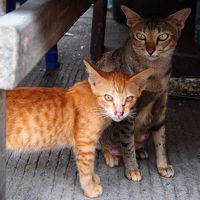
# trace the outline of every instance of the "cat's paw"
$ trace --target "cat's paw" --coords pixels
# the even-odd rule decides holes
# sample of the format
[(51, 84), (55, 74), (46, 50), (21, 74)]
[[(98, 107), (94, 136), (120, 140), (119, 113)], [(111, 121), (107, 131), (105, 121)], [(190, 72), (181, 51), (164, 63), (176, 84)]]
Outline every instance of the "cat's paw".
[(136, 154), (138, 159), (143, 160), (145, 160), (149, 158), (148, 153), (145, 149), (138, 149), (137, 151), (136, 149)]
[(92, 180), (93, 180), (95, 184), (100, 184), (100, 178), (97, 174), (93, 174)]
[(158, 166), (158, 171), (161, 176), (166, 177), (173, 177), (174, 175), (174, 170), (172, 166), (173, 165), (167, 165), (167, 167)]
[(127, 170), (125, 171), (125, 175), (129, 180), (133, 181), (137, 182), (135, 181), (139, 181), (143, 178), (142, 177), (141, 173), (139, 169), (130, 169), (132, 170)]
[(118, 166), (119, 164), (120, 158), (117, 156), (112, 155), (108, 152), (105, 152), (104, 155), (105, 161), (107, 166), (108, 165), (110, 167)]
[(84, 189), (84, 195), (88, 197), (93, 198), (97, 197), (101, 195), (103, 191), (102, 186), (99, 184), (93, 183), (91, 186), (86, 189)]

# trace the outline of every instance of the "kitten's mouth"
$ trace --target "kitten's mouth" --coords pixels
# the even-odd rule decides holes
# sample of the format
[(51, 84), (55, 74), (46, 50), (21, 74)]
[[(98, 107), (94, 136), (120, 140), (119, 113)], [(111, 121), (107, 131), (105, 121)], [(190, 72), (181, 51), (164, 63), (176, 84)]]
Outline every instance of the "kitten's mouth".
[(122, 116), (113, 116), (111, 117), (113, 121), (118, 122), (119, 122), (125, 119), (128, 115), (129, 114), (125, 114)]
[(111, 117), (113, 121), (118, 122), (122, 121), (125, 117), (125, 115), (121, 116), (112, 116), (114, 115), (110, 116)]

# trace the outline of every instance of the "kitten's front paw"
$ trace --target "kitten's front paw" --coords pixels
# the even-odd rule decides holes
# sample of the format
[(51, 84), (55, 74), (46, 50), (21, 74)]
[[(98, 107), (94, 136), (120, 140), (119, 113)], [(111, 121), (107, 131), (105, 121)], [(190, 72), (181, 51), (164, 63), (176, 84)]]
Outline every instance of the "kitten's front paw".
[(104, 156), (106, 164), (107, 165), (110, 167), (118, 166), (119, 165), (119, 161), (121, 159), (117, 156), (112, 155), (108, 152), (104, 152)]
[(93, 180), (95, 184), (100, 184), (100, 178), (97, 174), (93, 174), (92, 180)]
[(95, 173), (92, 175), (92, 179), (88, 182), (85, 182), (84, 186), (83, 187), (84, 192), (85, 196), (92, 198), (97, 197), (101, 195), (103, 191), (102, 186), (100, 184), (100, 177), (96, 174)]
[(158, 171), (161, 176), (166, 177), (173, 177), (174, 175), (174, 170), (172, 166), (173, 165), (167, 165), (167, 167), (161, 167), (163, 166), (158, 167)]
[(97, 197), (101, 195), (103, 191), (102, 186), (99, 184), (94, 183), (91, 185), (92, 186), (86, 189), (84, 189), (84, 195), (91, 198)]
[(130, 169), (132, 170), (126, 170), (125, 172), (125, 176), (130, 180), (135, 181), (139, 181), (143, 178), (142, 177), (141, 173), (139, 169)]

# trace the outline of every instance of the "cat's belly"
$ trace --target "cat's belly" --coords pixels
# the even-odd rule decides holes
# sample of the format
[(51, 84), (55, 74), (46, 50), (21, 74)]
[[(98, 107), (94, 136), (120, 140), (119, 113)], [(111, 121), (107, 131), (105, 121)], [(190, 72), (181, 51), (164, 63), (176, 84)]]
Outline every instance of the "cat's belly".
[[(135, 148), (135, 150), (141, 149), (141, 148), (145, 147), (145, 146), (147, 143), (150, 137), (150, 133), (141, 133), (141, 134), (134, 138)], [(113, 144), (109, 146), (108, 145), (106, 149), (104, 145), (104, 149), (105, 149), (110, 152), (111, 155), (116, 156), (121, 156), (123, 155), (120, 143), (117, 144), (119, 145)]]
[(53, 132), (29, 132), (25, 131), (21, 131), (16, 133), (11, 131), (6, 138), (6, 149), (11, 151), (24, 152), (40, 151), (50, 149), (57, 149), (67, 147), (73, 145), (69, 138), (65, 137), (66, 134), (57, 133)]
[(150, 133), (146, 132), (147, 133), (142, 133), (136, 137), (135, 138), (135, 148), (136, 150), (144, 147), (147, 143), (149, 139), (150, 135)]

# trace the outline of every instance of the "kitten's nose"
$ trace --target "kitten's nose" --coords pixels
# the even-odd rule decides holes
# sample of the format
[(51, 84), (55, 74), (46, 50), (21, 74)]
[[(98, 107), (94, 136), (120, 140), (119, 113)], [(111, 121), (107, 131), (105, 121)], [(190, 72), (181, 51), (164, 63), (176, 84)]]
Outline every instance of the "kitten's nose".
[(116, 115), (119, 117), (123, 116), (124, 112), (122, 111), (120, 112), (115, 112), (115, 116)]

